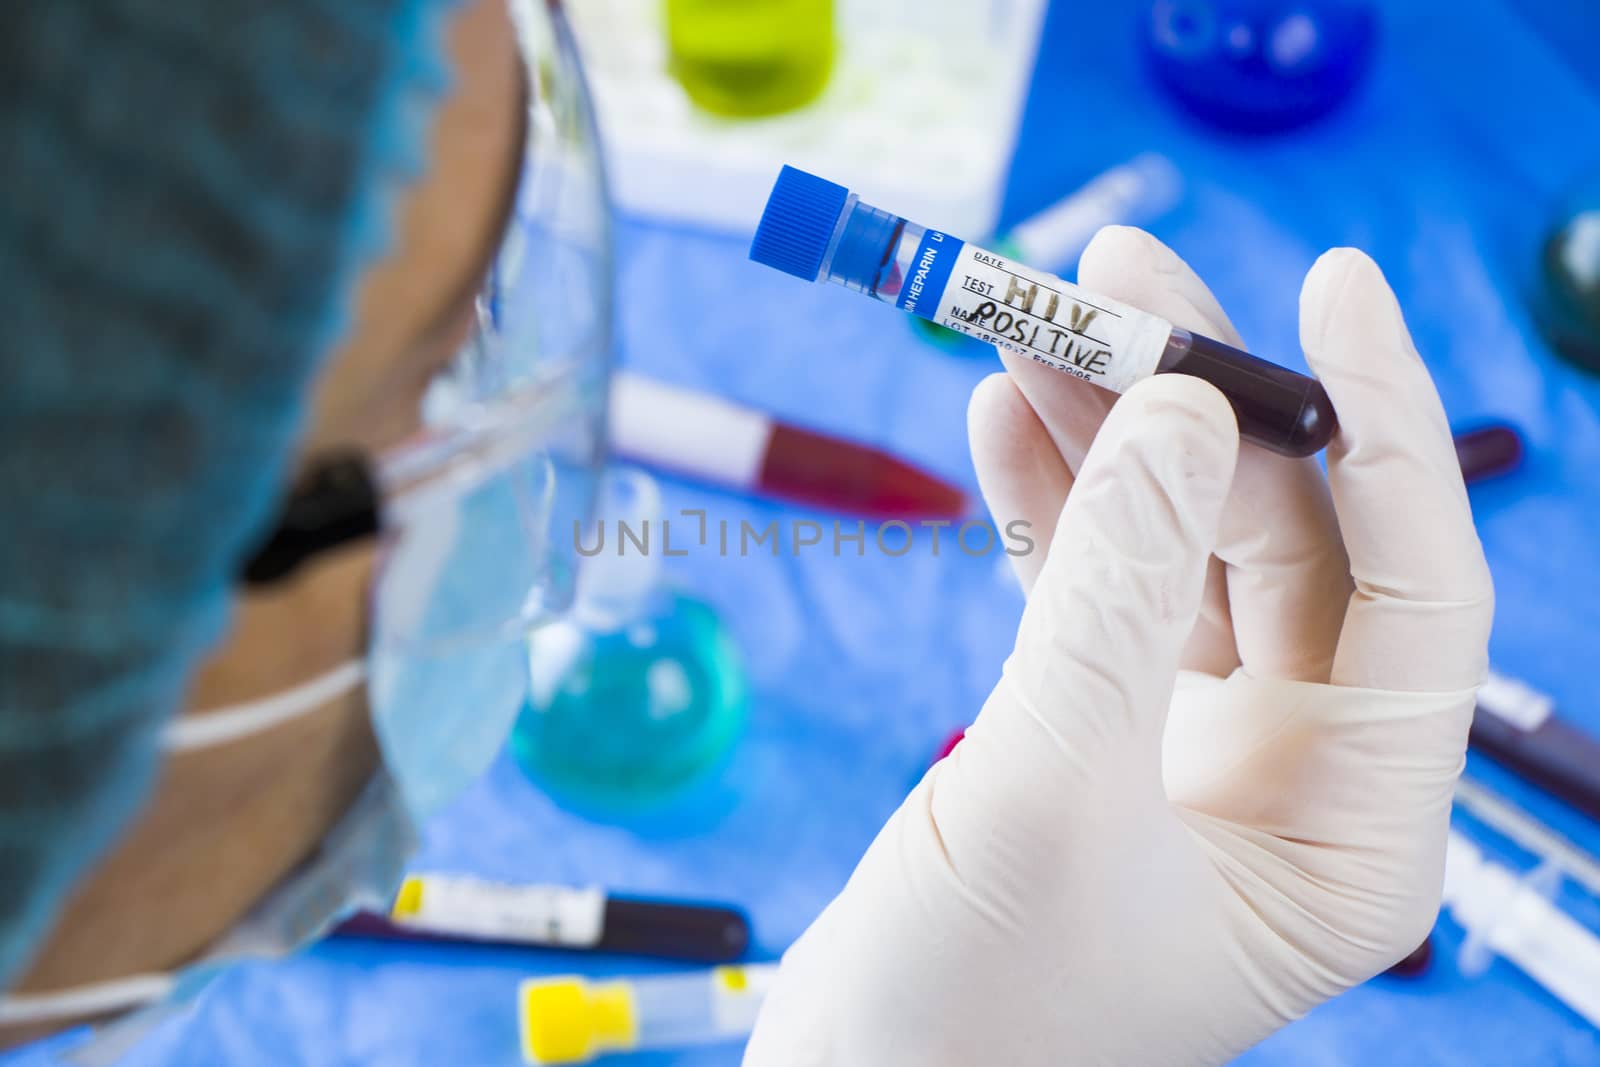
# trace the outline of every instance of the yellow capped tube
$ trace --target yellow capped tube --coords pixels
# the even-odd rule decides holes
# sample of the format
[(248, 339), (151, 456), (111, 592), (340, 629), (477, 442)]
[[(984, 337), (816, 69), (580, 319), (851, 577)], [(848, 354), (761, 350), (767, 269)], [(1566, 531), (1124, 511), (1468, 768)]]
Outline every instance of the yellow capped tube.
[(611, 1053), (702, 1045), (742, 1039), (750, 1034), (761, 1004), (776, 975), (778, 964), (755, 964), (683, 973), (593, 981), (575, 975), (524, 980), (518, 990), (518, 1013), (524, 1060), (533, 1065), (582, 1064)]

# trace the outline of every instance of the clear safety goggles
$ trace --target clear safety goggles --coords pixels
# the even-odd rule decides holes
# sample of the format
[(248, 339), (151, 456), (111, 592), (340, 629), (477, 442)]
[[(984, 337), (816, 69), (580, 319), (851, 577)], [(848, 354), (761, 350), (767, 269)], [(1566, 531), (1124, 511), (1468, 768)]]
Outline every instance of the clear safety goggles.
[[(256, 588), (281, 581), (315, 556), (361, 540), (380, 538), (385, 548), (373, 588), (379, 640), (391, 651), (431, 656), (516, 638), (569, 603), (576, 563), (570, 527), (588, 515), (603, 450), (607, 378), (612, 350), (613, 271), (610, 214), (593, 113), (569, 28), (557, 3), (511, 0), (527, 75), (526, 143), (519, 185), (500, 249), (476, 302), (477, 321), (465, 346), (426, 391), (422, 432), (385, 455), (336, 455), (317, 464), (292, 490), (275, 531), (242, 569), (243, 584)], [(397, 555), (408, 557), (409, 580), (398, 584), (384, 580)]]

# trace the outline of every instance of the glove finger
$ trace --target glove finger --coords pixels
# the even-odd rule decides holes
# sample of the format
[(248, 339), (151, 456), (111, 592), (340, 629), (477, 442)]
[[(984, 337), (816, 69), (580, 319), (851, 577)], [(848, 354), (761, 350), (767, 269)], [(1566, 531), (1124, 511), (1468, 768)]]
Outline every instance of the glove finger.
[[(1078, 470), (1105, 417), (1118, 397), (1108, 391), (1086, 387), (1051, 368), (1001, 349), (1002, 361), (1045, 427), (1071, 472)], [(1151, 303), (1166, 307), (1176, 302), (1164, 293), (1164, 288), (1172, 279), (1168, 261), (1177, 259), (1151, 237), (1131, 228), (1114, 226), (1101, 229), (1080, 259), (1079, 280), (1085, 287), (1140, 306)], [(1212, 562), (1201, 612), (1182, 659), (1182, 667), (1226, 676), (1239, 664), (1227, 597), (1226, 573), (1220, 563)], [(1214, 308), (1209, 292), (1194, 279), (1194, 286)], [(1194, 277), (1183, 264), (1177, 280)], [(1218, 308), (1215, 317), (1226, 323)]]
[(1001, 362), (1041, 422), (1054, 446), (1072, 474), (1080, 469), (1089, 447), (1106, 416), (1117, 399), (1116, 394), (1081, 382), (1062, 372), (1007, 349), (999, 349)]
[(1208, 561), (1204, 590), (1197, 620), (1179, 660), (1180, 669), (1196, 671), (1220, 677), (1229, 676), (1240, 664), (1228, 595), (1227, 566), (1214, 555)]
[[(1240, 450), (1231, 493), (1218, 536), (1216, 555), (1226, 563), (1228, 610), (1239, 662), (1255, 676), (1326, 682), (1350, 593), (1349, 571), (1325, 479), (1315, 459), (1288, 459), (1252, 446)], [(1079, 274), (1080, 284), (1162, 317), (1179, 326), (1242, 348), (1243, 340), (1207, 286), (1181, 258), (1154, 237), (1133, 227), (1115, 226), (1103, 228), (1083, 254)], [(1198, 668), (1194, 659), (1185, 658), (1184, 667)], [(1207, 601), (1206, 616), (1216, 612)]]
[(1089, 290), (1100, 292), (1164, 318), (1178, 326), (1200, 332), (1238, 348), (1244, 346), (1241, 337), (1211, 291), (1183, 259), (1153, 235), (1131, 226), (1113, 225), (1102, 228), (1085, 249), (1079, 263), (1079, 283)]
[(1309, 362), (1321, 378), (1339, 415), (1340, 429), (1328, 450), (1329, 480), (1355, 583), (1330, 676), (1336, 684), (1399, 690), (1452, 690), (1475, 686), (1487, 670), (1487, 638), (1492, 615), (1492, 585), (1476, 532), (1446, 416), (1430, 377), (1413, 344), (1395, 298), (1375, 263), (1354, 248), (1325, 252), (1308, 274), (1301, 294), (1301, 339)]
[[(1113, 225), (1100, 229), (1080, 257), (1078, 281), (1086, 288), (1159, 315), (1180, 326), (1239, 345), (1237, 332), (1207, 287), (1180, 258), (1152, 235), (1133, 227)], [(1224, 677), (1241, 664), (1228, 597), (1227, 566), (1215, 556), (1209, 561), (1200, 614), (1179, 664), (1183, 668)]]
[[(981, 382), (974, 392), (968, 411), (969, 436), (980, 487), (993, 520), (1006, 536), (1006, 544), (1020, 543), (1023, 535), (1032, 544), (1029, 551), (1008, 557), (1025, 595), (1030, 592), (1047, 557), (1059, 515), (1072, 484), (1072, 474), (1039, 417), (1008, 374), (995, 374)], [(1181, 658), (1182, 667), (1223, 677), (1239, 664), (1228, 607), (1226, 567), (1214, 556), (1209, 562), (1200, 617)]]
[[(1091, 738), (1138, 734), (1150, 743), (1152, 779), (1158, 780), (1161, 733), (1180, 656), (1199, 612), (1208, 559), (1233, 471), (1238, 441), (1235, 417), (1220, 392), (1198, 380), (1172, 375), (1141, 382), (1120, 400), (1095, 439), (1059, 518), (1051, 548), (1022, 619), (1015, 650), (1006, 667), (1006, 682), (1025, 714), (1045, 729), (1058, 751), (1079, 752)], [(984, 712), (1009, 704), (992, 700)]]
[(968, 411), (969, 438), (980, 489), (992, 517), (1008, 545), (1017, 542), (1016, 532), (1024, 533), (1034, 544), (1031, 551), (1008, 557), (1025, 594), (1031, 591), (1046, 558), (1058, 518), (1074, 479), (1040, 418), (1009, 376), (998, 372), (984, 379), (973, 392)]

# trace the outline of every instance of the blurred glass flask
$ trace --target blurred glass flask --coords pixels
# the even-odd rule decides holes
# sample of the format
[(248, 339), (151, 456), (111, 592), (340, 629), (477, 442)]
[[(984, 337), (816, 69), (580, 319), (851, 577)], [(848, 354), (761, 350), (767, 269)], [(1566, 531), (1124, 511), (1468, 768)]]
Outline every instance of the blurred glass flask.
[(1264, 133), (1286, 130), (1320, 117), (1349, 97), (1365, 75), (1375, 51), (1380, 18), (1377, 5), (1367, 0), (1154, 0), (1145, 19), (1143, 41), (1153, 75), (1194, 115), (1221, 128), (1244, 132)]
[(721, 763), (741, 735), (746, 715), (746, 683), (736, 646), (710, 606), (672, 590), (661, 582), (661, 557), (670, 546), (675, 556), (697, 536), (693, 524), (672, 530), (671, 545), (661, 516), (659, 490), (651, 478), (638, 470), (612, 469), (602, 480), (596, 513), (599, 518), (579, 540), (583, 559), (574, 607), (567, 616), (538, 629), (529, 637), (530, 693), (511, 737), (512, 753), (523, 770), (561, 804), (590, 815), (623, 815), (644, 810), (695, 783)]
[(672, 72), (698, 106), (719, 114), (738, 117), (760, 117), (798, 108), (814, 100), (824, 88), (835, 62), (834, 0), (664, 0)]
[(1540, 324), (1555, 350), (1567, 360), (1600, 373), (1600, 177), (1596, 177), (1580, 193), (1571, 212), (1552, 229), (1543, 243), (1540, 259)]

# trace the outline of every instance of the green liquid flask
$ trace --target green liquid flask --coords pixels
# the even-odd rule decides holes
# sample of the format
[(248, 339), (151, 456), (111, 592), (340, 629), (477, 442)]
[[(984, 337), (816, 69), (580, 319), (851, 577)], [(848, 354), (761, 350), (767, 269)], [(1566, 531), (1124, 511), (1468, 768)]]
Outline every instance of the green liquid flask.
[[(598, 515), (603, 517), (579, 543), (585, 552), (574, 608), (567, 616), (537, 629), (529, 638), (530, 693), (511, 737), (512, 754), (525, 773), (565, 807), (591, 815), (629, 815), (670, 799), (720, 766), (742, 733), (747, 707), (745, 681), (736, 645), (711, 607), (662, 584), (659, 571), (664, 536), (659, 517), (659, 494), (649, 477), (637, 471), (613, 471), (601, 482)], [(645, 551), (626, 536), (648, 538)]]
[(833, 0), (666, 0), (666, 21), (672, 71), (693, 100), (708, 111), (735, 117), (758, 117), (792, 110), (812, 101), (823, 89), (833, 66), (835, 50)]

